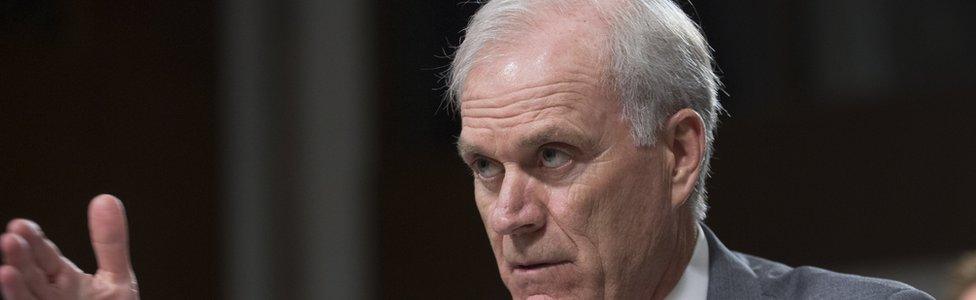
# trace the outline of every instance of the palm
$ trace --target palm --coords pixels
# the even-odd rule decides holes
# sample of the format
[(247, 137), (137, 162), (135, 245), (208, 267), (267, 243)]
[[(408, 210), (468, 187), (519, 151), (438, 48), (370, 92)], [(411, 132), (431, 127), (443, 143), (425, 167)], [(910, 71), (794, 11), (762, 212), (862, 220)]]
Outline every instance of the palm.
[(89, 225), (93, 247), (98, 261), (99, 270), (93, 275), (84, 273), (69, 260), (63, 257), (55, 245), (47, 239), (37, 225), (27, 220), (15, 220), (8, 223), (7, 231), (0, 240), (4, 256), (4, 264), (0, 271), (0, 286), (5, 299), (17, 300), (76, 299), (138, 299), (138, 288), (129, 260), (127, 231), (124, 210), (120, 202), (112, 196), (103, 195), (93, 199), (89, 207)]
[(81, 286), (83, 287), (78, 290), (85, 291), (79, 299), (138, 299), (137, 287), (134, 280), (128, 283), (117, 284), (112, 280), (103, 276), (96, 275), (92, 276), (85, 274)]

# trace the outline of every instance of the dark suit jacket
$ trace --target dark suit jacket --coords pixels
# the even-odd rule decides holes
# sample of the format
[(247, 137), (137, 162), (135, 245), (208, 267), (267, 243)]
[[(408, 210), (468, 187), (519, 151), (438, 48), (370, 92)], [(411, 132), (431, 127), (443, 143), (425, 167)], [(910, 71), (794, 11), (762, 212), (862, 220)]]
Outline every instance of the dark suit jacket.
[(783, 264), (729, 250), (719, 241), (711, 230), (702, 224), (702, 228), (705, 233), (709, 248), (709, 266), (708, 299), (925, 299), (934, 299), (929, 295), (897, 281), (880, 279), (837, 273), (814, 267), (803, 267), (793, 268)]

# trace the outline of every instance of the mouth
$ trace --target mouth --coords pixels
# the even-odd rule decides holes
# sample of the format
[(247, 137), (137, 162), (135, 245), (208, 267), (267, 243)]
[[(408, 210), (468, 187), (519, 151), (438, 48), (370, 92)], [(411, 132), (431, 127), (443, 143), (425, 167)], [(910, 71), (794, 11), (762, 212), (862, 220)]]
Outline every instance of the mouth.
[(526, 264), (516, 264), (513, 268), (515, 272), (526, 272), (541, 271), (547, 269), (556, 267), (571, 263), (568, 261), (559, 261), (555, 262), (532, 263)]

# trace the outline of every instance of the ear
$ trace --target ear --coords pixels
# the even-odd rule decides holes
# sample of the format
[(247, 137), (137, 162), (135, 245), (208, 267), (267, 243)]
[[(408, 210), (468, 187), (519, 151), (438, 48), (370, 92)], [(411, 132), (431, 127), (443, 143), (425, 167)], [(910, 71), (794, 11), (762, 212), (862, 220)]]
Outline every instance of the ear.
[(671, 201), (672, 207), (678, 207), (684, 204), (694, 189), (698, 179), (705, 150), (705, 132), (703, 120), (699, 114), (691, 109), (687, 108), (679, 111), (671, 116), (665, 125), (661, 142), (670, 159), (671, 167)]

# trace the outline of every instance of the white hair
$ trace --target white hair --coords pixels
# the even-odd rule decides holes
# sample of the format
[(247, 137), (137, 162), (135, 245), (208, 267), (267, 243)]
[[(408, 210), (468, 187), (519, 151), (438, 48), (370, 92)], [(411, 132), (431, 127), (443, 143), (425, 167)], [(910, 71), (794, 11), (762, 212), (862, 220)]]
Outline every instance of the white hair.
[(489, 48), (508, 39), (518, 39), (520, 31), (531, 25), (536, 18), (548, 8), (558, 15), (562, 10), (583, 7), (594, 9), (609, 26), (609, 66), (605, 71), (610, 83), (608, 87), (614, 91), (622, 105), (622, 115), (631, 122), (633, 136), (639, 146), (653, 146), (666, 120), (680, 109), (691, 108), (703, 117), (706, 136), (706, 150), (701, 163), (701, 170), (693, 191), (687, 202), (695, 219), (703, 220), (707, 211), (705, 182), (709, 175), (709, 166), (718, 114), (722, 109), (717, 99), (717, 92), (721, 84), (713, 69), (711, 49), (697, 25), (672, 0), (640, 0), (618, 1), (583, 0), (492, 0), (485, 3), (472, 18), (466, 30), (464, 40), (457, 49), (446, 77), (448, 86), (447, 97), (455, 110), (460, 110), (460, 99), (468, 73), (491, 52)]

